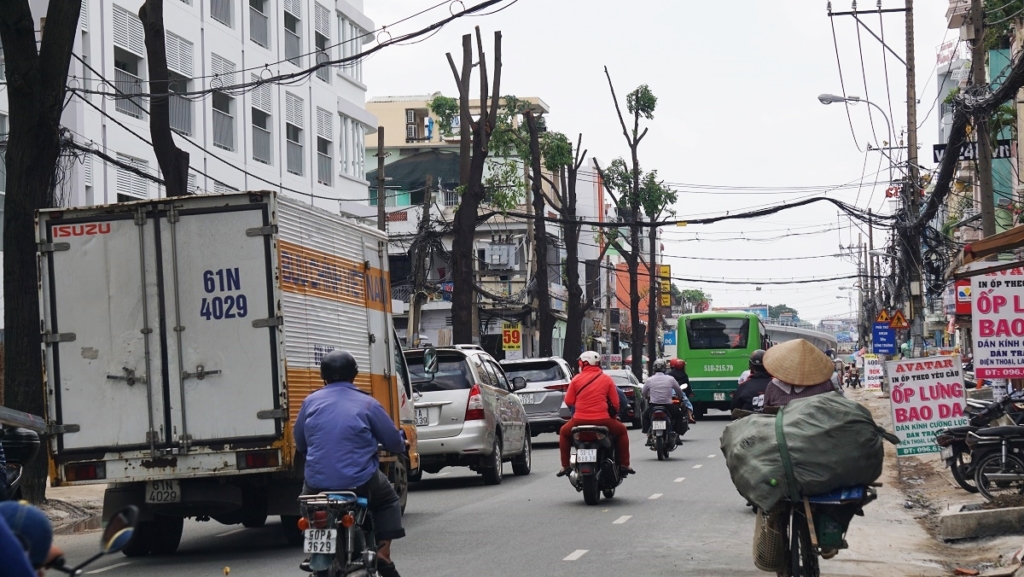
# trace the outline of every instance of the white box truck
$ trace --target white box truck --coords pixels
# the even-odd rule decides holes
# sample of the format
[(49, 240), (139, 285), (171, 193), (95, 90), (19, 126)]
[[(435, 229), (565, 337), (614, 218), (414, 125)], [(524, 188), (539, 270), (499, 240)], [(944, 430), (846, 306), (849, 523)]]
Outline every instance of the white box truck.
[(47, 416), (54, 434), (48, 444), (52, 485), (107, 484), (103, 520), (130, 503), (141, 509), (140, 534), (126, 554), (173, 553), (179, 544), (184, 517), (260, 527), (269, 515), (281, 515), (284, 534), (291, 542), (302, 540), (296, 525), (303, 464), (293, 448), (292, 427), (304, 397), (322, 385), (318, 365), (323, 355), (337, 347), (352, 352), (360, 366), (356, 384), (381, 402), (412, 443), (407, 455), (382, 455), (382, 466), (405, 501), (408, 475), (419, 471), (412, 392), (402, 350), (392, 325), (386, 234), (289, 198), (267, 191), (208, 196), (198, 196), (39, 212), (37, 225)]

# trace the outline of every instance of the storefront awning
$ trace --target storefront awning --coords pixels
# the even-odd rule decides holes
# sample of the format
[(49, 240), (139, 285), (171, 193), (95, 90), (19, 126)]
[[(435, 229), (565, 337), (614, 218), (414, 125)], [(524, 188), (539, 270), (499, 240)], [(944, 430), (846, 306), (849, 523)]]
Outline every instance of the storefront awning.
[(1015, 259), (1008, 261), (986, 261), (987, 266), (978, 261), (983, 261), (990, 256), (1024, 247), (1024, 224), (1000, 233), (971, 243), (965, 246), (962, 251), (951, 264), (946, 276), (959, 279), (1017, 267), (1021, 265), (1020, 259)]

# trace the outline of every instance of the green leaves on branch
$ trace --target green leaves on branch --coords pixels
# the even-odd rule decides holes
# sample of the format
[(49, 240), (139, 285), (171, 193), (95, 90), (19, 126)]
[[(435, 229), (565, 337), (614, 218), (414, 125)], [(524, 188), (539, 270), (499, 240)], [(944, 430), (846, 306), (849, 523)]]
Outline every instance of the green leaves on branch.
[(653, 113), (656, 107), (657, 102), (657, 98), (650, 89), (648, 85), (644, 84), (628, 94), (627, 95), (627, 108), (630, 114), (635, 116), (639, 114), (648, 120), (653, 119)]
[(637, 195), (633, 194), (633, 172), (627, 165), (625, 160), (620, 157), (613, 160), (604, 173), (604, 182), (606, 186), (618, 193), (618, 207), (620, 214), (628, 214), (635, 203), (647, 217), (657, 219), (663, 216), (675, 214), (673, 206), (678, 199), (677, 193), (658, 179), (658, 174), (656, 170), (645, 172), (639, 168), (639, 189)]
[(452, 135), (454, 120), (460, 116), (459, 102), (456, 98), (448, 97), (438, 94), (428, 104), (428, 108), (438, 119), (440, 130), (443, 135)]
[(515, 159), (503, 158), (487, 158), (484, 182), (483, 182), (486, 193), (486, 203), (503, 212), (511, 210), (522, 203), (526, 194), (526, 186), (523, 177), (523, 165)]
[(571, 166), (574, 161), (574, 156), (573, 145), (565, 134), (558, 132), (546, 132), (541, 134), (540, 143), (540, 150), (543, 157), (543, 164), (545, 169), (552, 172), (556, 172), (561, 169)]

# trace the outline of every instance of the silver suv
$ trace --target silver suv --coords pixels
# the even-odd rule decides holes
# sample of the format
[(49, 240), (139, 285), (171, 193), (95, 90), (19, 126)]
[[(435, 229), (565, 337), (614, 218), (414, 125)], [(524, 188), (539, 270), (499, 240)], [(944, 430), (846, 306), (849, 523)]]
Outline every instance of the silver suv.
[(545, 357), (533, 359), (505, 360), (499, 362), (509, 377), (523, 377), (527, 383), (527, 387), (517, 393), (525, 408), (529, 419), (530, 431), (533, 436), (548, 432), (558, 432), (565, 421), (558, 413), (573, 374), (568, 363), (560, 357)]
[[(482, 475), (485, 484), (496, 485), (502, 481), (504, 461), (511, 461), (515, 475), (528, 475), (531, 469), (532, 453), (531, 436), (526, 412), (516, 393), (527, 385), (523, 378), (509, 379), (498, 363), (480, 347), (473, 345), (457, 345), (452, 347), (411, 350), (404, 352), (412, 382), (421, 470), (433, 474), (448, 466), (466, 466)], [(414, 475), (409, 479), (416, 482), (421, 475)]]

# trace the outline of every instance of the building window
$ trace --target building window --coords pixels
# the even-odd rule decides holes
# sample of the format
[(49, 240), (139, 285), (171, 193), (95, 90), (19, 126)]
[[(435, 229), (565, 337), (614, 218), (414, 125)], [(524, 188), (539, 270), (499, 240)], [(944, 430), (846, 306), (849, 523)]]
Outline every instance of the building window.
[(333, 116), (328, 110), (318, 107), (316, 111), (317, 133), (317, 173), (318, 183), (330, 186), (333, 181), (332, 177), (333, 165), (332, 146), (333, 136)]
[(172, 129), (184, 135), (193, 135), (193, 102), (189, 99), (174, 94), (188, 92), (194, 71), (194, 48), (192, 43), (168, 31), (165, 35), (166, 41), (166, 54), (169, 79), (168, 90), (172, 93), (169, 98), (170, 118), (170, 124)]
[(211, 17), (228, 27), (233, 27), (232, 18), (232, 0), (211, 0), (210, 7), (211, 13)]
[(300, 176), (304, 174), (303, 127), (303, 100), (287, 91), (285, 95), (286, 145), (286, 165), (287, 171)]
[[(341, 59), (354, 57), (360, 53), (367, 33), (354, 23), (343, 15), (339, 14), (338, 19), (339, 40), (338, 57)], [(357, 81), (362, 82), (362, 61), (358, 60), (339, 66), (339, 72)]]
[[(272, 164), (272, 153), (273, 149), (272, 138), (272, 119), (271, 90), (270, 85), (264, 84), (254, 88), (251, 93), (251, 105), (253, 152), (253, 159), (264, 164)], [(259, 76), (251, 73), (251, 82), (258, 82)]]
[(285, 57), (293, 64), (299, 67), (303, 67), (301, 33), (301, 4), (300, 0), (285, 0), (284, 10)]
[[(149, 180), (122, 166), (117, 166), (116, 189), (118, 196), (118, 202), (123, 202), (130, 200), (148, 199), (149, 195), (148, 190)], [(121, 163), (132, 167), (144, 173), (149, 175), (148, 161), (127, 155), (117, 153), (117, 160)], [(126, 200), (121, 199), (126, 196)]]
[(364, 128), (361, 123), (342, 114), (340, 120), (341, 133), (338, 142), (340, 163), (342, 173), (354, 178), (365, 179), (365, 145)]
[(270, 44), (269, 33), (268, 4), (268, 0), (249, 0), (250, 26), (250, 40), (259, 45), (265, 48), (269, 48)]
[(214, 193), (219, 194), (225, 194), (238, 191), (238, 189), (230, 186), (219, 181), (214, 180)]
[[(235, 150), (234, 138), (235, 134), (234, 120), (235, 112), (235, 98), (221, 91), (214, 90), (212, 97), (213, 145), (231, 151)], [(235, 84), (235, 64), (216, 54), (211, 54), (211, 69), (214, 75), (211, 86), (215, 89), (219, 86), (226, 86)]]
[[(315, 27), (315, 34), (316, 58), (317, 64), (322, 64), (330, 60), (329, 52), (330, 48), (330, 11), (318, 3), (315, 3), (315, 17), (314, 21)], [(325, 66), (317, 69), (316, 74), (317, 78), (327, 83), (331, 83), (331, 71), (329, 66)]]
[(115, 109), (119, 112), (141, 119), (144, 112), (140, 95), (143, 91), (142, 80), (139, 73), (141, 67), (142, 59), (122, 49), (115, 47), (114, 52), (114, 59), (115, 71), (114, 85), (118, 93), (123, 94), (115, 100)]

